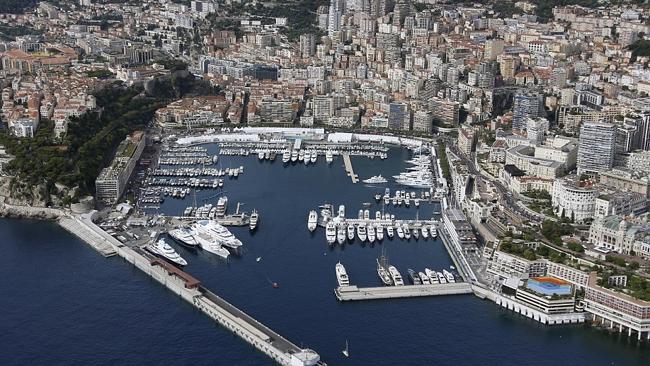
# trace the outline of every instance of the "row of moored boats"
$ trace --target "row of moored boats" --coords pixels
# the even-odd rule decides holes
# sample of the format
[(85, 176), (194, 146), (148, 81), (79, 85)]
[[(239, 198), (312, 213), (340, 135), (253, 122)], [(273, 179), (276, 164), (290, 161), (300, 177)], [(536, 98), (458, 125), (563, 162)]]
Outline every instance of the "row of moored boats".
[(456, 275), (449, 271), (445, 269), (440, 272), (434, 271), (428, 268), (425, 268), (424, 271), (417, 272), (411, 269), (408, 269), (409, 277), (412, 284), (417, 285), (443, 284), (448, 283), (456, 283)]

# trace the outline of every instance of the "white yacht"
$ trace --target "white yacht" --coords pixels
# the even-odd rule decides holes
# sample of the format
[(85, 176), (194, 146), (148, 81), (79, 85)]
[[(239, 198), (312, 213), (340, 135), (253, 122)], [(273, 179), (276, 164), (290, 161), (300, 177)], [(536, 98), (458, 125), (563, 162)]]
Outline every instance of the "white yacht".
[(412, 231), (413, 238), (414, 237), (417, 241), (419, 238), (419, 231), (417, 227), (414, 227)]
[(368, 184), (380, 184), (387, 183), (387, 180), (383, 177), (380, 175), (376, 175), (378, 176), (373, 176), (367, 179), (363, 180), (363, 183)]
[(438, 278), (440, 283), (443, 284), (447, 283), (448, 282), (447, 279), (444, 274), (440, 272), (436, 272), (436, 274)]
[(344, 218), (345, 216), (345, 206), (343, 205), (339, 205), (338, 211), (338, 215), (340, 218)]
[(202, 247), (208, 243), (215, 243), (221, 246), (229, 247), (235, 249), (242, 247), (242, 242), (238, 239), (225, 227), (213, 220), (201, 220), (192, 225), (192, 230), (199, 235), (195, 235)]
[(187, 265), (187, 261), (180, 256), (174, 249), (161, 238), (156, 242), (150, 244), (145, 247), (148, 251), (158, 256), (168, 260), (172, 262), (181, 266)]
[(261, 160), (259, 161), (264, 160), (265, 156), (265, 155), (264, 151), (259, 151), (258, 154), (258, 159)]
[(345, 268), (339, 261), (335, 266), (335, 270), (337, 278), (338, 285), (341, 286), (349, 286), (349, 279)]
[(309, 213), (308, 220), (308, 228), (310, 232), (313, 232), (317, 227), (317, 213), (315, 210), (311, 210)]
[(415, 285), (422, 285), (422, 282), (418, 274), (413, 270), (409, 268), (408, 270), (409, 276), (414, 286)]
[(289, 162), (291, 157), (290, 158), (291, 153), (287, 150), (285, 150), (282, 155), (282, 161), (283, 163), (287, 163)]
[(409, 228), (407, 224), (404, 224), (403, 226), (404, 236), (406, 240), (410, 240), (411, 236), (411, 233)]
[(296, 162), (298, 159), (298, 151), (296, 150), (292, 150), (290, 156), (291, 163), (292, 162)]
[(394, 236), (394, 230), (393, 226), (387, 226), (387, 235), (389, 239), (392, 239)]
[(369, 220), (370, 218), (370, 213), (368, 209), (365, 209), (363, 213), (363, 217), (365, 220)]
[(447, 282), (452, 283), (456, 283), (454, 275), (450, 272), (444, 269), (443, 270), (443, 274), (445, 277), (447, 281)]
[(303, 150), (299, 150), (298, 155), (298, 160), (300, 161), (304, 161), (305, 155), (305, 151)]
[(375, 241), (376, 237), (375, 229), (374, 226), (370, 225), (367, 228), (367, 234), (368, 240), (371, 244), (372, 243)]
[(392, 279), (395, 286), (400, 286), (404, 285), (404, 283), (400, 273), (399, 272), (395, 267), (391, 265), (391, 266), (388, 267), (388, 271)]
[(313, 151), (312, 149), (310, 157), (310, 162), (312, 163), (316, 163), (317, 161), (317, 153), (314, 149)]
[(366, 225), (362, 223), (357, 226), (357, 235), (359, 239), (363, 242), (364, 240), (365, 242), (367, 238), (367, 234)]
[(336, 226), (334, 222), (333, 221), (329, 221), (326, 225), (326, 239), (329, 244), (334, 244), (336, 240)]
[(377, 225), (376, 230), (376, 238), (378, 241), (382, 241), (384, 237), (384, 229), (382, 225)]
[(389, 286), (393, 284), (393, 280), (392, 277), (387, 268), (387, 258), (383, 255), (378, 259), (377, 260), (377, 272), (383, 284)]
[(329, 165), (330, 164), (333, 162), (333, 154), (331, 150), (327, 150), (326, 155), (326, 161)]
[(405, 236), (404, 231), (402, 226), (398, 224), (396, 227), (397, 234), (400, 239), (404, 239)]
[(429, 277), (431, 284), (439, 284), (440, 282), (437, 276), (437, 273), (428, 268), (425, 268), (425, 274)]
[(422, 226), (421, 228), (422, 238), (426, 240), (429, 236), (429, 231), (427, 227), (428, 226)]
[(251, 231), (256, 229), (259, 219), (259, 215), (257, 211), (255, 210), (253, 210), (250, 216), (250, 220), (249, 227)]
[(227, 210), (227, 206), (228, 200), (227, 196), (220, 196), (217, 202), (216, 211), (216, 216), (219, 217), (223, 217), (225, 214)]
[(187, 228), (180, 228), (169, 231), (168, 233), (173, 239), (180, 243), (191, 247), (195, 247), (199, 245), (198, 241), (195, 238), (191, 233), (191, 231)]
[(420, 278), (422, 282), (422, 284), (428, 285), (431, 284), (430, 278), (424, 273), (423, 272), (419, 272), (418, 275)]
[(339, 245), (341, 245), (345, 242), (346, 238), (346, 228), (344, 224), (342, 224), (338, 226), (337, 233), (337, 241)]
[(354, 240), (355, 232), (355, 228), (353, 224), (349, 224), (347, 227), (347, 238), (349, 241), (353, 241)]

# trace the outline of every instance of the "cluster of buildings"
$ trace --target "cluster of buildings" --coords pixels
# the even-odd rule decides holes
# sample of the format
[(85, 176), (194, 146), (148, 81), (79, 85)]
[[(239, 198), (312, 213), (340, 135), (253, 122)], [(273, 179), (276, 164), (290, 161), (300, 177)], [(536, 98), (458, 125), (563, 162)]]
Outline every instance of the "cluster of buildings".
[(167, 128), (179, 128), (190, 129), (204, 127), (212, 127), (224, 124), (227, 117), (232, 114), (234, 120), (241, 115), (241, 107), (231, 106), (224, 96), (204, 96), (198, 97), (184, 98), (171, 103), (155, 112), (155, 118), (157, 123), (161, 126)]
[(69, 67), (67, 73), (40, 72), (34, 75), (30, 74), (15, 74), (7, 79), (11, 81), (2, 90), (2, 102), (1, 117), (9, 131), (17, 137), (33, 137), (42, 119), (53, 121), (54, 137), (62, 137), (67, 131), (68, 123), (72, 117), (79, 117), (88, 111), (96, 108), (96, 100), (92, 94), (101, 82), (97, 79), (87, 76), (86, 72), (92, 69), (91, 67), (79, 66)]
[(638, 299), (626, 294), (624, 290), (627, 285), (627, 275), (612, 275), (599, 284), (597, 272), (587, 272), (573, 267), (543, 259), (530, 260), (498, 250), (491, 254), (486, 271), (502, 283), (497, 302), (519, 313), (548, 324), (558, 324), (584, 321), (584, 313), (590, 314), (595, 323), (641, 339), (650, 339), (650, 302)]

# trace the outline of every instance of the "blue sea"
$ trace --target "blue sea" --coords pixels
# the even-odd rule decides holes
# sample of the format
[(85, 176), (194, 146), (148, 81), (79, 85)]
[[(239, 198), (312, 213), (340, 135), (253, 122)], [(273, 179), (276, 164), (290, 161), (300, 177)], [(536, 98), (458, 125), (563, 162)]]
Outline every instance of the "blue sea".
[[(650, 365), (650, 345), (582, 325), (546, 327), (471, 295), (362, 302), (338, 303), (332, 293), (336, 283), (333, 266), (339, 261), (345, 264), (352, 283), (361, 286), (379, 286), (374, 261), (385, 249), (392, 263), (406, 276), (407, 268), (441, 270), (453, 264), (440, 241), (389, 241), (373, 245), (355, 243), (329, 249), (322, 228), (311, 234), (307, 229), (307, 212), (324, 203), (345, 204), (348, 217), (355, 217), (364, 202), (372, 203), (371, 211), (381, 210), (372, 196), (385, 188), (350, 183), (339, 157), (329, 166), (320, 157), (317, 165), (296, 164), (284, 167), (279, 158), (273, 163), (250, 157), (221, 157), (222, 168), (245, 166), (244, 174), (236, 180), (227, 180), (223, 189), (232, 210), (239, 201), (243, 210), (257, 209), (261, 215), (258, 230), (251, 234), (247, 227), (232, 230), (246, 245), (241, 256), (233, 256), (226, 262), (204, 252), (193, 252), (172, 243), (189, 262), (186, 269), (207, 287), (295, 343), (315, 350), (330, 365)], [(119, 258), (105, 259), (81, 241), (51, 222), (0, 219), (0, 325), (1, 365), (270, 365), (272, 361)], [(380, 173), (387, 177), (400, 173), (411, 153), (393, 148), (385, 161), (353, 157), (354, 170), (363, 179)], [(430, 218), (438, 206), (429, 204), (416, 208), (384, 208), (399, 218), (415, 217)], [(167, 199), (158, 213), (179, 214), (193, 199), (177, 200)], [(215, 202), (218, 191), (205, 190), (197, 193), (197, 203)], [(345, 359), (340, 353), (348, 339), (351, 358)], [(275, 290), (270, 283), (277, 282), (281, 287)]]

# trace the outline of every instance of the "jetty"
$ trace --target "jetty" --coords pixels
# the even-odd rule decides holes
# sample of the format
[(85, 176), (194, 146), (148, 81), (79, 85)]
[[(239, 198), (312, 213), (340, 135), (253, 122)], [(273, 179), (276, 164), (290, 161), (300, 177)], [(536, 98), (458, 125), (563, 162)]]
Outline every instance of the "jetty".
[(336, 298), (340, 301), (348, 301), (371, 300), (403, 298), (436, 296), (469, 294), (473, 293), (471, 285), (467, 283), (462, 282), (460, 283), (437, 284), (427, 285), (384, 286), (382, 287), (371, 287), (343, 286), (336, 288), (334, 291)]
[[(317, 353), (311, 349), (299, 347), (264, 325), (222, 298), (211, 292), (201, 285), (200, 281), (187, 273), (163, 260), (157, 258), (136, 247), (132, 248), (125, 245), (94, 224), (89, 215), (67, 218), (58, 222), (69, 230), (101, 253), (104, 244), (110, 246), (115, 253), (186, 301), (249, 344), (272, 359), (277, 363), (284, 366), (326, 366)], [(98, 243), (103, 243), (101, 247)]]
[(94, 231), (90, 229), (85, 225), (83, 224), (81, 220), (75, 217), (70, 217), (64, 216), (59, 219), (59, 225), (74, 235), (81, 239), (105, 257), (110, 257), (115, 256), (117, 252), (107, 239), (101, 235), (99, 235)]
[(347, 174), (351, 179), (353, 183), (357, 183), (359, 180), (358, 176), (354, 173), (350, 157), (351, 156), (347, 153), (342, 154), (342, 155), (345, 167)]

